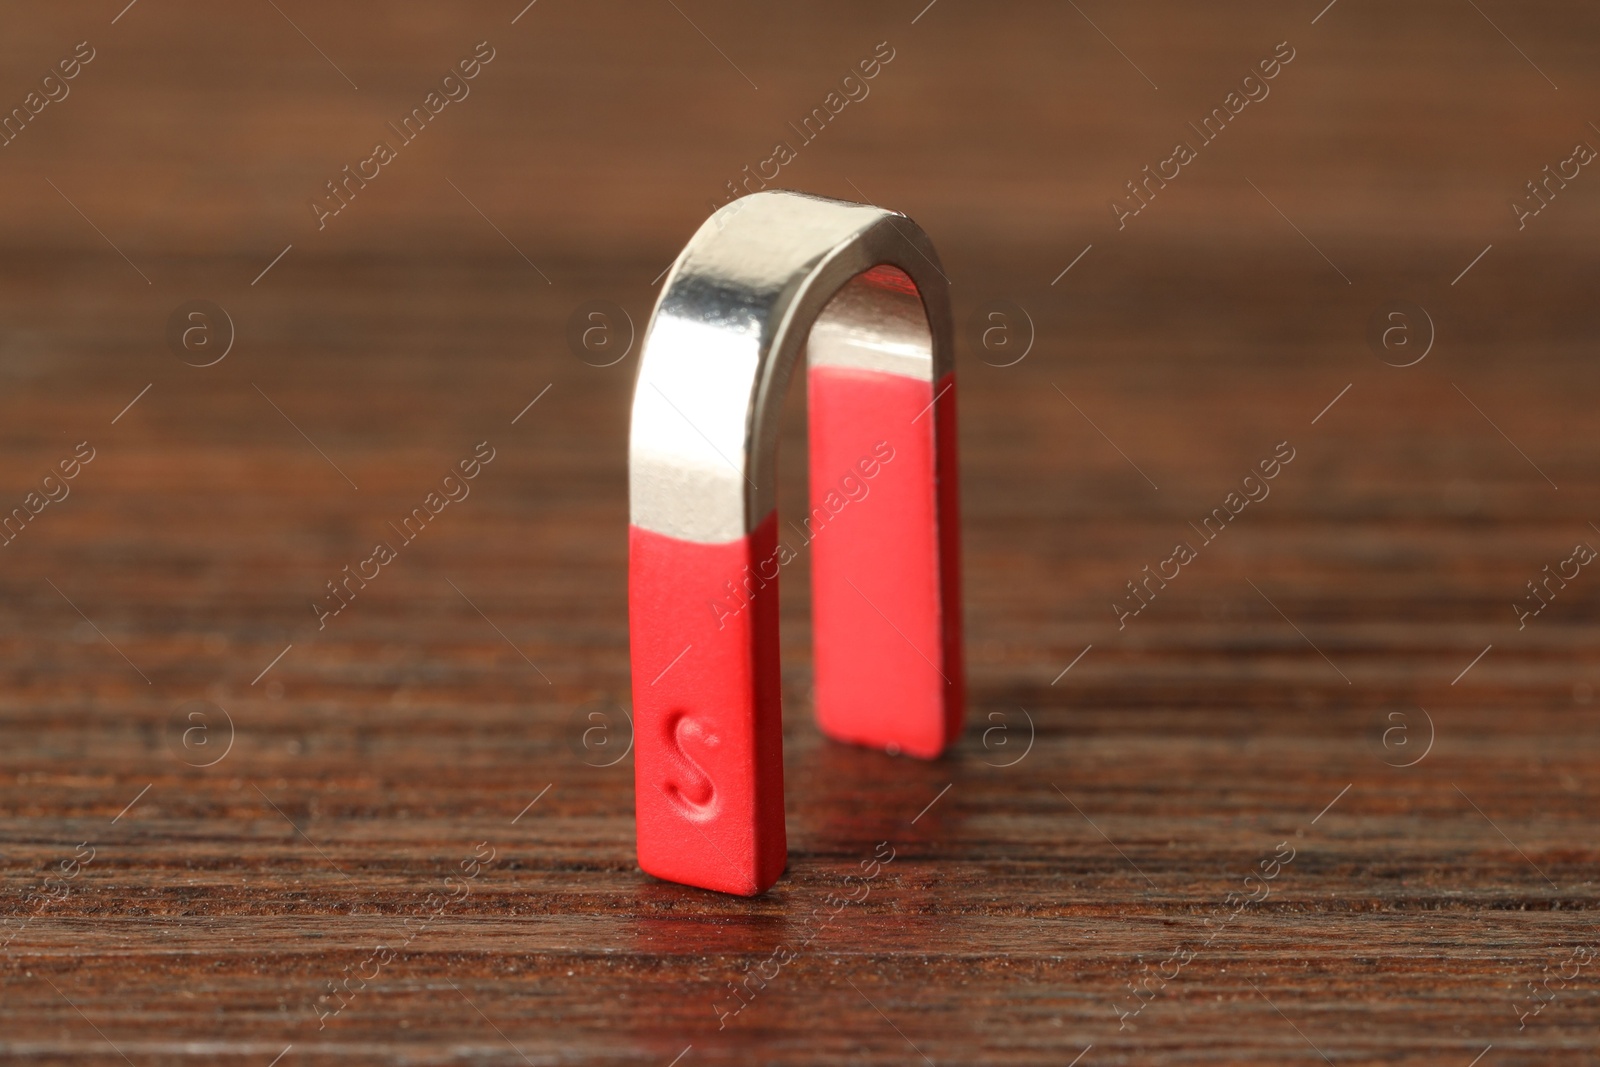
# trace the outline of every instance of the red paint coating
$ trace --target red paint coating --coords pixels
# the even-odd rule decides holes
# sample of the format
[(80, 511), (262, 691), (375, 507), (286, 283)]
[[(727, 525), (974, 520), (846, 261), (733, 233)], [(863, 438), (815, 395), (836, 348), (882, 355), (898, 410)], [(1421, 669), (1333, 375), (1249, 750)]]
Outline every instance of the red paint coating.
[(630, 526), (629, 614), (634, 703), (637, 839), (640, 868), (666, 880), (747, 896), (763, 892), (777, 880), (786, 865), (778, 635), (776, 516), (771, 514), (751, 535), (722, 545), (693, 543)]
[(808, 370), (811, 510), (804, 523), (813, 554), (813, 614), (816, 708), (820, 728), (834, 739), (931, 759), (960, 734), (964, 700), (953, 374), (936, 384), (884, 372), (822, 365)]

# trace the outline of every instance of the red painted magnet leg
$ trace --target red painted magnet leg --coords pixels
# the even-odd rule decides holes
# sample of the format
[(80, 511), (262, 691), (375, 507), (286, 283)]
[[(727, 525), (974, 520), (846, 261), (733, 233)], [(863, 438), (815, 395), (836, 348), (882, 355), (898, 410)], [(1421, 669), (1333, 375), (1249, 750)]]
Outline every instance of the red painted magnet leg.
[(933, 759), (960, 733), (964, 700), (953, 374), (935, 383), (878, 371), (821, 365), (808, 370), (810, 512), (805, 524), (813, 549), (813, 619), (817, 716), (822, 731), (839, 740)]
[(740, 540), (722, 544), (691, 543), (630, 525), (629, 615), (634, 706), (638, 864), (648, 873), (668, 880), (739, 895), (756, 895), (773, 885), (786, 866), (778, 634), (776, 516), (771, 514), (756, 530)]

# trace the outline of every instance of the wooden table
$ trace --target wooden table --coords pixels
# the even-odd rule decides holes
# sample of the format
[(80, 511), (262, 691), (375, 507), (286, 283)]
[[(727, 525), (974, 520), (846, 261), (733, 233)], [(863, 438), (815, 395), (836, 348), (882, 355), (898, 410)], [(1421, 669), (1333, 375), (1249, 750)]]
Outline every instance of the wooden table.
[[(1584, 168), (1519, 229), (1508, 203), (1595, 131), (1597, 12), (1574, 3), (1179, 7), (922, 5), (536, 4), (214, 7), (116, 4), (14, 12), (1, 39), (7, 107), (86, 37), (96, 56), (0, 155), (0, 504), (62, 489), (0, 551), (0, 1059), (51, 1064), (1082, 1063), (1571, 1063), (1596, 1059), (1597, 574), (1566, 559), (1600, 539), (1594, 243), (1600, 180)], [(727, 182), (758, 160), (883, 40), (895, 56), (783, 173), (784, 185), (906, 209), (939, 243), (959, 317), (970, 727), (949, 757), (929, 764), (825, 743), (811, 722), (805, 557), (783, 575), (789, 874), (763, 898), (744, 901), (653, 881), (634, 867), (625, 586), (625, 438), (636, 351), (608, 368), (580, 361), (565, 340), (574, 308), (610, 300), (642, 331), (658, 276)], [(495, 58), (319, 230), (311, 201), (483, 40)], [(1286, 39), (1295, 58), (1121, 228), (1107, 206)], [(313, 605), (482, 441), (495, 456), (455, 501), (322, 628)], [(221, 362), (199, 368), (174, 357), (167, 321), (194, 298), (222, 306), (236, 340)], [(804, 410), (786, 412), (783, 510), (803, 508)], [(1195, 555), (1132, 616), (1128, 585), (1167, 562), (1182, 541)], [(1409, 348), (1369, 346), (1369, 323), (1403, 301)], [(829, 904), (873, 855), (888, 856), (862, 904)], [(69, 483), (41, 481), (83, 442), (94, 454)], [(1007, 311), (1010, 348), (983, 347), (993, 310)], [(1210, 542), (1201, 519), (1256, 494)], [(1537, 616), (1526, 584), (1566, 567)], [(1270, 482), (1244, 481), (1261, 461), (1292, 453)]]

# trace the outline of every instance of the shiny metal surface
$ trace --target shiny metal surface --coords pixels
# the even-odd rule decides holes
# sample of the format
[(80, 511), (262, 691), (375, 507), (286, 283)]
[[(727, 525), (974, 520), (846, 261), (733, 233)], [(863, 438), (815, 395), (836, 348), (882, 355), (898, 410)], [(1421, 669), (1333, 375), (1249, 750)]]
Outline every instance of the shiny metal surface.
[[(951, 369), (953, 358), (948, 289), (929, 238), (899, 212), (784, 191), (764, 191), (732, 202), (705, 220), (670, 270), (644, 338), (633, 404), (630, 446), (630, 512), (633, 525), (686, 540), (716, 544), (743, 537), (775, 507), (775, 456), (779, 411), (794, 365), (808, 345), (812, 361), (890, 372), (933, 382)], [(922, 298), (861, 283), (857, 276), (883, 264), (908, 274)]]

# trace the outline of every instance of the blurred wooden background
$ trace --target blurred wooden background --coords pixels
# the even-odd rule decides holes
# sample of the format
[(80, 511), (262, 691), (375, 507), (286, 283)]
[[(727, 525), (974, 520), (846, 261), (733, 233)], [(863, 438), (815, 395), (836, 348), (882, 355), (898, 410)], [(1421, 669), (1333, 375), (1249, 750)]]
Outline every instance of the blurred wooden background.
[[(1448, 1063), (1594, 1062), (1598, 576), (1585, 567), (1520, 629), (1515, 606), (1582, 541), (1600, 548), (1595, 286), (1600, 176), (1583, 166), (1521, 230), (1509, 204), (1582, 143), (1600, 147), (1599, 10), (1575, 3), (1014, 4), (742, 5), (728, 3), (206, 4), (116, 1), (11, 10), (0, 38), (0, 106), (17, 108), (83, 40), (95, 54), (0, 154), (0, 512), (63, 487), (43, 479), (86, 440), (95, 457), (0, 550), (0, 1044), (8, 1063), (410, 1063)], [(782, 174), (777, 184), (906, 210), (934, 237), (952, 282), (959, 341), (971, 725), (953, 754), (931, 765), (823, 743), (810, 719), (805, 560), (783, 578), (791, 870), (770, 894), (748, 902), (652, 881), (635, 869), (627, 712), (625, 438), (635, 352), (613, 365), (567, 344), (574, 310), (608, 300), (643, 330), (661, 272), (730, 180), (759, 161), (881, 41), (895, 57)], [(310, 605), (482, 440), (496, 457), (416, 543), (320, 631)], [(1107, 206), (1283, 42), (1294, 60), (1121, 231)], [(323, 230), (308, 205), (483, 41), (495, 57)], [(1124, 629), (1111, 606), (1283, 441), (1295, 460)], [(884, 840), (896, 859), (733, 1018), (729, 984), (761, 969)], [(214, 366), (168, 341), (169, 316), (192, 299), (225, 309), (234, 345)], [(783, 508), (802, 508), (804, 413), (797, 394), (785, 433)], [(1373, 349), (1368, 321), (1402, 299), (1412, 348)], [(981, 339), (998, 308), (1009, 348)]]

